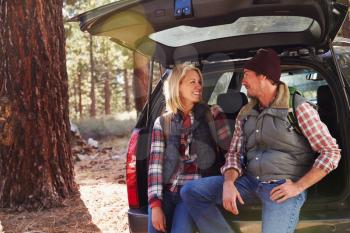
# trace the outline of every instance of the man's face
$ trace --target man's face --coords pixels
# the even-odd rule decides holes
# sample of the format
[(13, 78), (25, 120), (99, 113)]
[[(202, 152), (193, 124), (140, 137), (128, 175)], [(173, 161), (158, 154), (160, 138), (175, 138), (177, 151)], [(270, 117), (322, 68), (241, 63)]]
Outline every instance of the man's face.
[(245, 87), (247, 91), (248, 96), (251, 97), (255, 98), (259, 96), (263, 90), (262, 89), (262, 81), (266, 79), (264, 75), (258, 75), (253, 71), (248, 69), (244, 69), (244, 77), (242, 81), (242, 83)]

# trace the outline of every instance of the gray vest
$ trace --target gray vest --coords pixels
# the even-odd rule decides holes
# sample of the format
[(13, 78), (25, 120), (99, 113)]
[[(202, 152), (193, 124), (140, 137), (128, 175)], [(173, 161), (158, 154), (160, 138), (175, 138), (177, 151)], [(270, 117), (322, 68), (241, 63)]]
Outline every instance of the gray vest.
[[(246, 172), (251, 175), (262, 181), (273, 180), (287, 178), (296, 180), (303, 176), (311, 167), (314, 161), (314, 153), (307, 139), (295, 131), (288, 120), (288, 107), (274, 107), (272, 106), (259, 112), (256, 107), (253, 108), (245, 114), (241, 116), (245, 121), (243, 130), (245, 141), (245, 150), (247, 158), (247, 163)], [(295, 108), (306, 101), (302, 96), (295, 95)], [(282, 102), (290, 102), (288, 100)]]

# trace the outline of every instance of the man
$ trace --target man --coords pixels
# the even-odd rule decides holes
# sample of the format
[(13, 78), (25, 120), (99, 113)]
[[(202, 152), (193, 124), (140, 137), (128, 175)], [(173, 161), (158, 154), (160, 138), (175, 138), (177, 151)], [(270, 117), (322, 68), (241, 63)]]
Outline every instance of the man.
[[(321, 122), (317, 111), (301, 96), (295, 95), (296, 116), (302, 133), (295, 131), (287, 118), (288, 114), (290, 94), (287, 85), (280, 81), (280, 60), (276, 52), (271, 49), (262, 49), (244, 65), (244, 77), (242, 82), (252, 100), (242, 108), (236, 120), (235, 129), (225, 164), (221, 169), (223, 176), (209, 177), (190, 182), (182, 188), (181, 195), (201, 233), (228, 232), (234, 232), (226, 222), (215, 204), (223, 205), (226, 210), (231, 212), (235, 215), (239, 214), (238, 205), (253, 201), (255, 199), (260, 200), (262, 204), (262, 233), (281, 233), (294, 232), (298, 222), (300, 210), (306, 198), (306, 189), (319, 181), (331, 171), (336, 168), (340, 159), (340, 150), (335, 140), (330, 134), (325, 124)], [(319, 155), (315, 160), (314, 151), (318, 151)], [(242, 166), (243, 159), (247, 162)]]

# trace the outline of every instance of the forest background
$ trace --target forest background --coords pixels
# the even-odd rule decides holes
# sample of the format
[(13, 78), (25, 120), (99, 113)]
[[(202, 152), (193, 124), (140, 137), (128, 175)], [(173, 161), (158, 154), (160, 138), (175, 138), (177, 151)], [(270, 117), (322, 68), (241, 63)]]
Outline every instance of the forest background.
[[(66, 34), (67, 71), (69, 79), (69, 115), (72, 122), (77, 124), (83, 135), (96, 137), (123, 135), (131, 130), (135, 123), (137, 113), (141, 111), (147, 96), (147, 84), (148, 60), (144, 57), (138, 54), (134, 55), (132, 51), (117, 44), (104, 37), (94, 37), (87, 33), (81, 31), (78, 23), (66, 22), (73, 16), (91, 9), (113, 2), (113, 0), (74, 0), (68, 0), (64, 2), (63, 12), (65, 19), (64, 25)], [(155, 70), (155, 77), (159, 76), (159, 70)], [(156, 77), (154, 83), (158, 82)]]

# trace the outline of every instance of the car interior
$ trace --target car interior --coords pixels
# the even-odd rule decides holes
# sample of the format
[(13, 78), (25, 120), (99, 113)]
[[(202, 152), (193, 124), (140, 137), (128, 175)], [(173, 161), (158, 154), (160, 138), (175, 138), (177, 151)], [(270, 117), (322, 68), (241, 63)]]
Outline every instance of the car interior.
[[(341, 146), (341, 139), (339, 135), (336, 104), (330, 87), (320, 74), (311, 69), (300, 68), (282, 67), (282, 71), (281, 80), (291, 86), (295, 87), (317, 110), (321, 119), (327, 126), (331, 134)], [(245, 90), (241, 83), (243, 77), (242, 70), (236, 69), (231, 71), (221, 72), (216, 73), (210, 72), (208, 74), (204, 73), (204, 87), (203, 96), (209, 105), (214, 104), (218, 104), (224, 111), (228, 119), (231, 129), (233, 129), (233, 125), (240, 108), (249, 101)], [(305, 205), (304, 209), (319, 204), (326, 203), (340, 199), (344, 190), (347, 185), (345, 165), (343, 160), (341, 160), (337, 169), (332, 172), (321, 181), (309, 189), (308, 194), (308, 199)], [(252, 209), (260, 208), (255, 204), (246, 208)], [(251, 212), (249, 218), (252, 217)], [(315, 153), (315, 158), (318, 156)]]
[[(244, 87), (241, 83), (243, 78), (243, 72), (241, 68), (237, 68), (228, 62), (221, 66), (220, 64), (206, 65), (201, 66), (204, 81), (203, 86), (203, 100), (210, 105), (216, 104), (220, 106), (226, 115), (231, 129), (233, 130), (235, 120), (240, 109), (248, 102), (249, 98)], [(317, 110), (321, 119), (327, 126), (331, 134), (337, 141), (341, 149), (342, 147), (342, 140), (339, 131), (339, 123), (337, 113), (338, 109), (335, 103), (332, 87), (328, 84), (326, 79), (322, 76), (322, 72), (319, 72), (312, 68), (303, 66), (293, 66), (287, 65), (282, 67), (282, 71), (281, 80), (291, 86), (295, 87)], [(337, 169), (333, 171), (322, 180), (308, 190), (308, 198), (302, 210), (301, 217), (303, 220), (303, 213), (308, 212), (308, 210), (315, 211), (326, 208), (331, 203), (338, 203), (346, 194), (348, 185), (346, 160), (341, 159)], [(147, 155), (143, 151), (149, 151), (151, 128), (143, 129), (141, 137), (138, 143), (142, 152), (137, 163), (138, 168), (146, 172), (147, 170)], [(154, 91), (158, 95), (153, 97), (157, 103), (153, 103), (150, 110), (150, 119), (152, 123), (165, 109), (165, 103), (163, 93), (159, 89), (163, 85), (158, 85)], [(242, 208), (240, 215), (240, 220), (259, 220), (261, 207), (257, 202)], [(140, 171), (138, 174), (138, 182), (142, 195), (139, 196), (142, 204), (147, 205), (147, 177)], [(236, 219), (232, 215), (224, 210), (222, 210), (224, 215), (230, 220)], [(163, 84), (164, 76), (160, 83)], [(144, 143), (146, 139), (149, 143)]]

